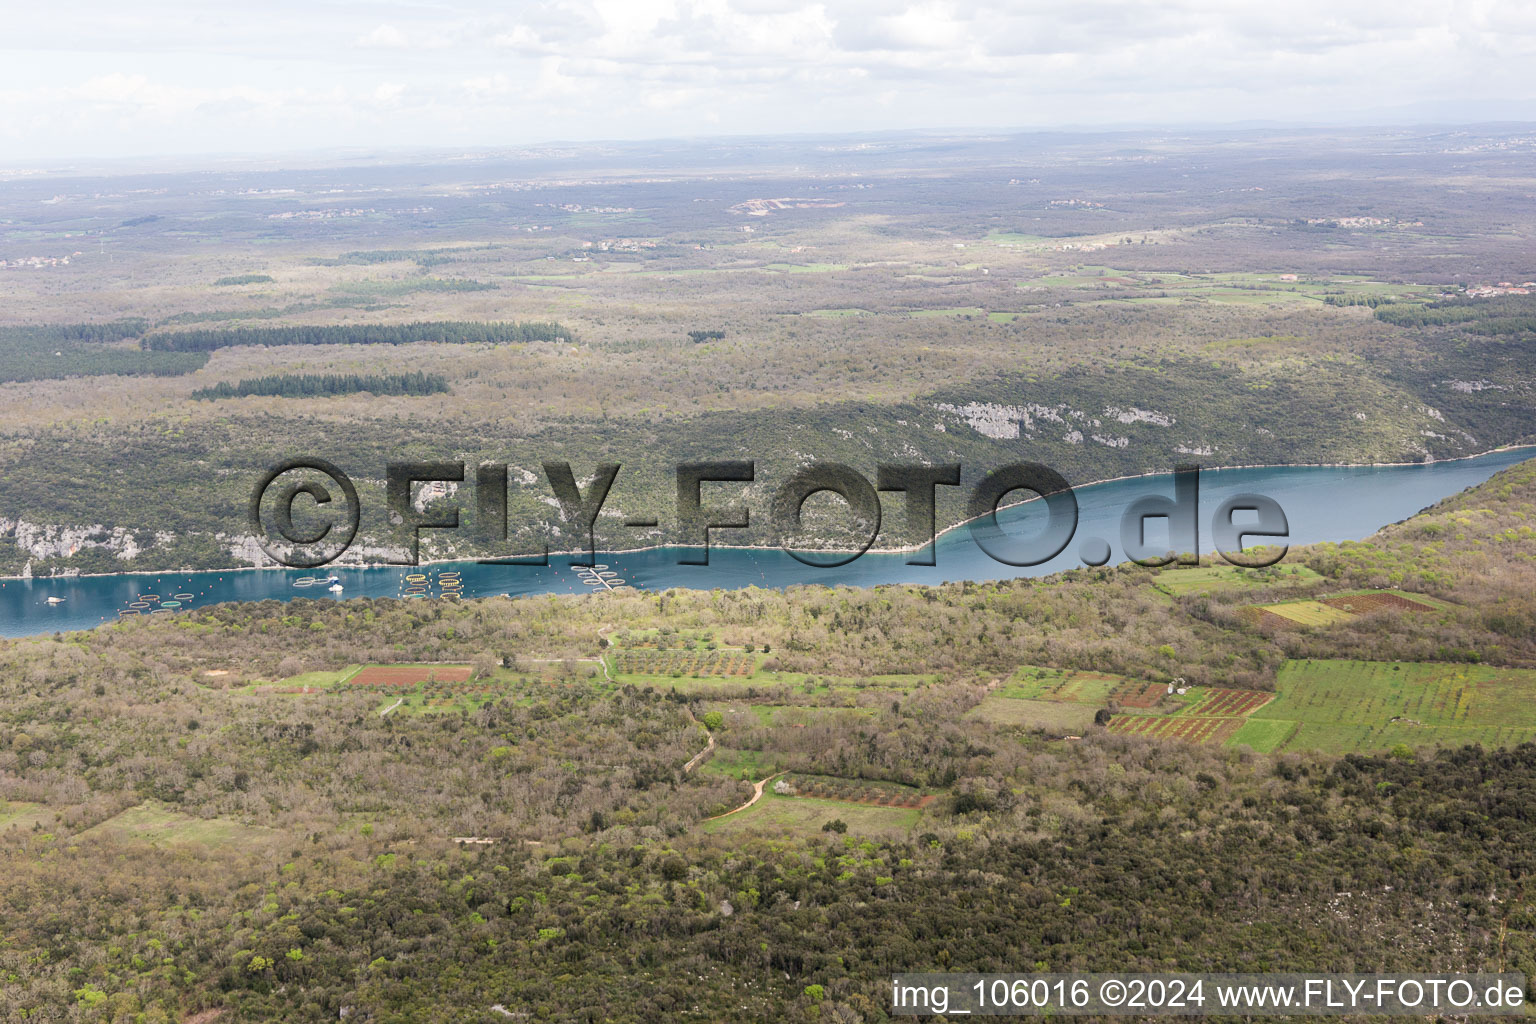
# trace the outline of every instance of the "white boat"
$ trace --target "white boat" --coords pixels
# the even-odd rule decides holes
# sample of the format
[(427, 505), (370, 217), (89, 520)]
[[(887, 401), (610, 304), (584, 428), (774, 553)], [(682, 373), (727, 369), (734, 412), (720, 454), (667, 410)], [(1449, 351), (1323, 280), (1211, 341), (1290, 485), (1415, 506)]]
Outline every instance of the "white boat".
[(328, 588), (330, 593), (339, 593), (343, 592), (344, 588), (339, 582)]
[(56, 605), (65, 603), (65, 598), (54, 596), (46, 598), (46, 603), (50, 605)]

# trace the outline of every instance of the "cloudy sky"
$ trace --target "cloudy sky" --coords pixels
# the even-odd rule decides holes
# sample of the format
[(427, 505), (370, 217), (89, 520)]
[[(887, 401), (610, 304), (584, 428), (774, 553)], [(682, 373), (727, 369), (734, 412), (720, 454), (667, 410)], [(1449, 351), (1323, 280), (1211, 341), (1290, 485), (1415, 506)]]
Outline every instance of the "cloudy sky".
[(1268, 0), (1078, 0), (1019, 3), (833, 0), (556, 0), (530, 3), (281, 1), (237, 5), (196, 0), (7, 2), (0, 6), (0, 164), (61, 158), (287, 151), (340, 147), (485, 147), (548, 141), (928, 128), (1272, 122), (1536, 119), (1536, 5), (1527, 0)]

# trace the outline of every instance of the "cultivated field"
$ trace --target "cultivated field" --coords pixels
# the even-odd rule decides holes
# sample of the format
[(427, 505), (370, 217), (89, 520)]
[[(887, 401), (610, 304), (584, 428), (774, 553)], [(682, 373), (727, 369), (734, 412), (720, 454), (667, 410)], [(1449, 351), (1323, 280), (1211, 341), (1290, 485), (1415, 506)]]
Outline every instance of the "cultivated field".
[(758, 656), (738, 650), (704, 650), (648, 649), (615, 650), (610, 656), (610, 664), (613, 672), (630, 675), (671, 676), (749, 676), (756, 670)]
[(1315, 600), (1304, 600), (1257, 606), (1263, 622), (1272, 623), (1277, 619), (1282, 625), (1318, 627), (1349, 620), (1351, 613)]
[(1429, 612), (1448, 608), (1445, 602), (1419, 595), (1390, 590), (1357, 590), (1311, 600), (1291, 601), (1250, 607), (1260, 624), (1276, 628), (1315, 627), (1348, 621), (1353, 616), (1383, 611), (1402, 612)]
[(372, 665), (363, 667), (346, 681), (348, 685), (378, 687), (399, 686), (412, 687), (420, 683), (437, 682), (465, 683), (471, 679), (474, 670), (468, 665), (405, 664), (401, 665)]
[(1253, 720), (1272, 721), (1294, 729), (1294, 736), (1284, 741), (1285, 749), (1336, 752), (1384, 750), (1401, 743), (1410, 747), (1455, 746), (1471, 743), (1504, 747), (1536, 739), (1536, 671), (1453, 664), (1314, 660), (1289, 662), (1280, 670), (1275, 699), (1257, 712)]
[(1416, 597), (1411, 597), (1395, 592), (1368, 592), (1320, 599), (1320, 603), (1354, 614), (1367, 614), (1377, 611), (1405, 611), (1422, 612), (1435, 610), (1436, 606)]
[(1207, 687), (1195, 687), (1185, 696), (1187, 701), (1183, 714), (1217, 717), (1240, 717), (1250, 715), (1273, 698), (1273, 694), (1260, 691)]
[(1234, 736), (1243, 723), (1241, 718), (1220, 718), (1185, 715), (1160, 716), (1116, 715), (1106, 727), (1113, 733), (1176, 740), (1192, 743), (1205, 743), (1220, 744)]
[(790, 773), (770, 785), (775, 794), (800, 799), (818, 799), (871, 806), (913, 808), (924, 806), (934, 798), (916, 788), (883, 781), (860, 779), (847, 779), (833, 776)]
[(997, 692), (1000, 697), (1091, 704), (1101, 707), (1112, 701), (1131, 707), (1148, 708), (1155, 707), (1166, 694), (1166, 684), (1152, 683), (1111, 674), (1026, 666), (1018, 671), (1008, 685)]

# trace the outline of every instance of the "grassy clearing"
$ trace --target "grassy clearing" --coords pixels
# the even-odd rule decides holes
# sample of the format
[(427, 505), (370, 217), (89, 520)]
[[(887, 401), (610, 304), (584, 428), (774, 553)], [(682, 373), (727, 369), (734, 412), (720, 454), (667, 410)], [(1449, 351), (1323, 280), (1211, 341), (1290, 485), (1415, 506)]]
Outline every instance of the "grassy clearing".
[(848, 835), (876, 838), (881, 837), (898, 838), (909, 834), (924, 815), (921, 809), (877, 807), (841, 801), (777, 795), (768, 787), (759, 801), (746, 811), (703, 824), (704, 832), (726, 835), (759, 832), (769, 835), (782, 835), (787, 832), (802, 834), (818, 834), (827, 822), (838, 819), (846, 823)]
[(190, 844), (209, 846), (231, 846), (274, 837), (279, 834), (267, 829), (243, 825), (222, 818), (202, 819), (183, 814), (157, 802), (151, 801), (126, 810), (81, 833), (81, 837), (100, 837), (171, 845)]
[(13, 828), (20, 829), (29, 829), (49, 818), (51, 813), (46, 805), (19, 801), (0, 801), (0, 833)]
[(1227, 741), (1227, 745), (1235, 747), (1246, 746), (1257, 752), (1268, 753), (1280, 748), (1292, 737), (1298, 728), (1298, 724), (1293, 722), (1250, 718), (1241, 725), (1236, 733)]
[(813, 263), (807, 264), (771, 263), (766, 265), (764, 269), (795, 274), (802, 273), (822, 273), (844, 271), (849, 270), (849, 265), (837, 263)]
[(951, 316), (982, 316), (987, 312), (980, 307), (948, 307), (917, 310), (909, 311), (908, 316), (916, 318), (925, 318)]
[(779, 771), (777, 762), (772, 754), (761, 751), (717, 746), (716, 752), (697, 770), (736, 779), (760, 780)]
[(1250, 721), (1272, 721), (1295, 727), (1295, 735), (1284, 742), (1284, 748), (1334, 753), (1387, 749), (1401, 742), (1411, 747), (1481, 743), (1486, 746), (1507, 746), (1536, 739), (1536, 671), (1450, 664), (1387, 663), (1343, 660), (1289, 661), (1278, 674), (1276, 699), (1257, 711)]
[(461, 710), (474, 711), (484, 704), (495, 703), (499, 698), (495, 695), (485, 695), (457, 697), (447, 702), (436, 701), (422, 693), (402, 696), (392, 696), (381, 698), (375, 707), (375, 713), (382, 714), (398, 702), (401, 702), (388, 713), (392, 715), (411, 714), (419, 715), (457, 712)]
[[(349, 665), (341, 669), (311, 671), (273, 681), (255, 680), (243, 686), (232, 688), (226, 692), (246, 695), (259, 694), (265, 696), (301, 696), (306, 691), (321, 691), (334, 689), (347, 681), (361, 669), (362, 665)], [(203, 684), (216, 683), (217, 678), (203, 680)]]
[(1115, 692), (1133, 688), (1140, 689), (1141, 683), (1119, 675), (1029, 666), (1024, 666), (997, 692), (996, 696), (1015, 699), (1065, 702), (1103, 707)]
[(792, 727), (798, 725), (810, 725), (821, 719), (843, 715), (869, 716), (874, 714), (873, 709), (815, 705), (781, 704), (747, 704), (737, 701), (728, 701), (706, 706), (710, 710), (718, 710), (725, 713), (740, 712), (751, 713), (762, 725), (774, 727)]
[(1001, 231), (991, 231), (985, 237), (985, 241), (1006, 245), (1056, 243), (1061, 240), (1051, 237), (1024, 233)]
[(1094, 717), (1099, 708), (1092, 704), (1047, 700), (1023, 699), (993, 694), (969, 712), (970, 716), (982, 719), (993, 724), (1038, 729), (1053, 735), (1081, 735), (1093, 725)]
[(1159, 572), (1155, 585), (1164, 592), (1176, 596), (1220, 589), (1253, 588), (1283, 584), (1302, 584), (1322, 579), (1317, 573), (1307, 567), (1298, 565), (1276, 566), (1261, 570), (1251, 570), (1228, 565), (1170, 569)]
[(843, 308), (837, 309), (830, 308), (826, 309), (815, 309), (808, 311), (805, 315), (814, 317), (831, 318), (858, 317), (874, 315), (871, 311), (859, 308)]
[[(555, 661), (527, 663), (516, 669), (499, 668), (464, 683), (432, 682), (382, 688), (374, 712), (381, 713), (400, 702), (389, 714), (431, 714), (475, 710), (482, 706), (508, 700), (521, 704), (531, 704), (554, 691), (577, 685), (606, 691), (612, 689), (596, 663)], [(368, 688), (359, 687), (346, 692), (368, 692)]]
[(361, 669), (362, 665), (350, 665), (338, 670), (322, 670), (303, 673), (280, 680), (273, 684), (284, 689), (289, 688), (316, 687), (327, 688), (339, 685), (347, 681)]

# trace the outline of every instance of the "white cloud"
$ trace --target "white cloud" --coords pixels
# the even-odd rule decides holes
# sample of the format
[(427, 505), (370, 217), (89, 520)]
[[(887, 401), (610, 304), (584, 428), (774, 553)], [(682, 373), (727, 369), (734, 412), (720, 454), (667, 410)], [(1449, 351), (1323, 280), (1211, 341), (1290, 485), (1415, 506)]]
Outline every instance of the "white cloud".
[(373, 91), (373, 99), (379, 104), (389, 106), (398, 105), (407, 88), (401, 83), (381, 83)]
[(966, 0), (537, 0), (510, 5), (464, 0), (429, 7), (404, 0), (359, 0), (335, 6), (277, 0), (258, 9), (222, 6), (214, 16), (197, 0), (146, 0), (129, 11), (101, 0), (84, 0), (62, 9), (39, 4), (8, 12), (0, 54), (0, 148), (9, 155), (304, 147), (316, 145), (441, 145), (679, 134), (716, 122), (726, 131), (845, 131), (899, 127), (1332, 119), (1348, 114), (1434, 103), (1515, 103), (1536, 98), (1536, 7), (1525, 0), (1480, 0), (1460, 6), (1418, 0), (1296, 0), (1283, 4), (1234, 4), (1227, 0), (1035, 0), (1027, 4)]
[(482, 102), (492, 100), (510, 95), (513, 90), (512, 80), (500, 72), (489, 75), (478, 76), (463, 80), (462, 86), (472, 100)]
[(369, 32), (359, 37), (356, 42), (357, 46), (365, 48), (390, 49), (405, 49), (412, 45), (410, 39), (404, 32), (390, 24), (381, 24)]

